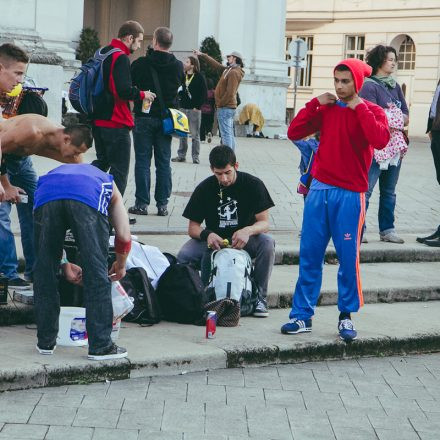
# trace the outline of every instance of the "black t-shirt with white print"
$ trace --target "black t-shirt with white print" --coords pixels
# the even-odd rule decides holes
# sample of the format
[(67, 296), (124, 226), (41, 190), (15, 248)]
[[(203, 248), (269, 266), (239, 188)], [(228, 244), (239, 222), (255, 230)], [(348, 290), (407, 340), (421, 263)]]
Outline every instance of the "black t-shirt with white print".
[(254, 224), (256, 220), (255, 215), (275, 206), (264, 183), (256, 177), (244, 172), (237, 172), (237, 178), (233, 185), (226, 187), (220, 186), (217, 179), (214, 175), (206, 179), (197, 186), (190, 199), (183, 213), (183, 217), (198, 223), (205, 222), (206, 228), (222, 237), (230, 240), (235, 231)]

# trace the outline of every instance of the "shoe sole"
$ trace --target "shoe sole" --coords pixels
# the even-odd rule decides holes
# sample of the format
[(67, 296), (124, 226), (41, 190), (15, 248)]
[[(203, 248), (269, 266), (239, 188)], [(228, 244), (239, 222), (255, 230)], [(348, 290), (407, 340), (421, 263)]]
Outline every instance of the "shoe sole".
[(119, 359), (127, 357), (128, 353), (126, 352), (124, 353), (113, 354), (103, 355), (88, 355), (88, 360), (102, 361), (105, 360)]
[(285, 331), (281, 330), (281, 333), (284, 334), (296, 334), (310, 332), (313, 330), (310, 328), (301, 328), (296, 331)]
[(253, 315), (255, 317), (260, 317), (265, 318), (269, 316), (269, 312), (254, 312)]
[(46, 349), (42, 349), (37, 346), (39, 345), (36, 345), (36, 348), (39, 353), (43, 355), (53, 355), (54, 352), (56, 348), (56, 346), (51, 350)]
[(144, 216), (148, 215), (148, 212), (142, 212), (136, 211), (138, 212), (130, 211), (129, 209), (128, 213), (134, 215), (144, 215)]
[(343, 338), (343, 337), (339, 335), (339, 338), (343, 341), (348, 343), (353, 341), (357, 339), (357, 336), (353, 338)]

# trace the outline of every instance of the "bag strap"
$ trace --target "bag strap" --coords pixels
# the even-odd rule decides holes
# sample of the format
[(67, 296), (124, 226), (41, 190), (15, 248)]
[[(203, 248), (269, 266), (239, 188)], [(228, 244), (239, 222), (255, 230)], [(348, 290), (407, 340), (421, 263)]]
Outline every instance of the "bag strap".
[(158, 98), (159, 102), (160, 109), (163, 116), (164, 118), (166, 115), (166, 109), (159, 80), (157, 72), (154, 67), (150, 64), (149, 65), (150, 71), (152, 76), (155, 89), (157, 98)]

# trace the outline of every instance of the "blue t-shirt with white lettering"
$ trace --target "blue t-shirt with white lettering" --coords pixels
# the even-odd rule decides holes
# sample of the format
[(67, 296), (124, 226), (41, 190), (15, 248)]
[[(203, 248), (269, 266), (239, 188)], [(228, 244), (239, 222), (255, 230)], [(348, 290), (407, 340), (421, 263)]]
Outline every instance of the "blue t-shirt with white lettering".
[(104, 215), (108, 215), (108, 208), (113, 190), (113, 176), (105, 173), (94, 166), (89, 164), (65, 164), (56, 168), (45, 175), (40, 177), (38, 181), (37, 189), (34, 196), (34, 210), (49, 202), (57, 200), (75, 200), (85, 204), (95, 209)]

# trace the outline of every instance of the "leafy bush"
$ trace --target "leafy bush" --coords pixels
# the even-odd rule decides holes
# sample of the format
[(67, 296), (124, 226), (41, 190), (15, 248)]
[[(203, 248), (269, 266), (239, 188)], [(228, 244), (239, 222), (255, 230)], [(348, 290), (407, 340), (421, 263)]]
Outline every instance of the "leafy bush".
[[(222, 56), (221, 51), (219, 45), (213, 36), (207, 36), (202, 42), (199, 50), (204, 53), (208, 55), (216, 60), (221, 63), (222, 61)], [(201, 70), (205, 75), (206, 79), (212, 79), (215, 87), (220, 77), (220, 75), (217, 70), (215, 70), (211, 67), (201, 58), (200, 63)]]
[(100, 43), (97, 31), (93, 29), (89, 28), (84, 28), (81, 32), (78, 46), (76, 50), (76, 59), (80, 60), (83, 64), (88, 61), (88, 59), (92, 57), (96, 51), (100, 47)]

